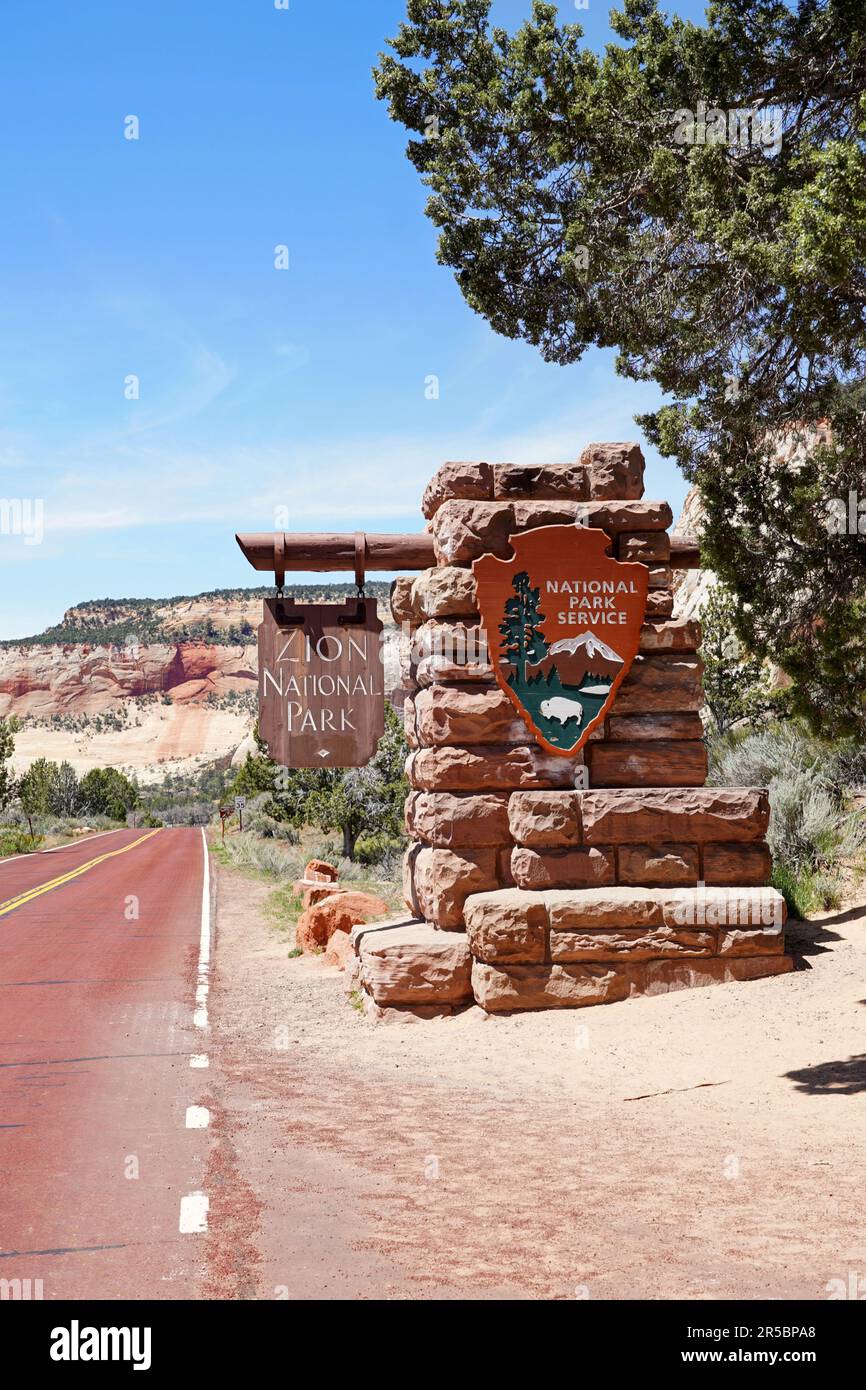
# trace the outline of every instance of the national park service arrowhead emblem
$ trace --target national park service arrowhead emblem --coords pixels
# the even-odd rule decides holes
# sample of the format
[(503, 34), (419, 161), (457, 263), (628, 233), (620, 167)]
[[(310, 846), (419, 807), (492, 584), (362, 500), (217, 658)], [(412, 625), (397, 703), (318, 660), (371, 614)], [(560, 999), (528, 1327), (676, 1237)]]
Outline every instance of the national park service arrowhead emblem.
[(612, 541), (603, 530), (571, 524), (540, 527), (509, 538), (515, 557), (506, 561), (487, 554), (473, 563), (479, 607), (495, 677), (539, 742), (549, 752), (572, 757), (607, 714), (638, 650), (648, 588), (648, 570), (643, 564), (617, 561), (604, 553)]

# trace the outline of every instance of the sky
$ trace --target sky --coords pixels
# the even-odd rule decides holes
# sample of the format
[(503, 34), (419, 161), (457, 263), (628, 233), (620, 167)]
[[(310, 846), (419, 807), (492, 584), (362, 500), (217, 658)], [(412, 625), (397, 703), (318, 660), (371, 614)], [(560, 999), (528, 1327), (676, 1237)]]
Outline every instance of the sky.
[[(594, 351), (569, 368), (544, 363), (533, 347), (498, 337), (465, 303), (449, 270), (435, 264), (435, 230), (423, 214), (426, 192), (405, 156), (406, 134), (374, 97), (370, 68), (405, 14), (403, 0), (270, 0), (94, 0), (47, 7), (25, 0), (4, 0), (0, 14), (0, 267), (0, 509), (0, 599), (0, 639), (27, 636), (59, 620), (67, 607), (87, 599), (167, 596), (260, 583), (233, 541), (236, 530), (323, 530), (417, 531), (423, 486), (448, 458), (545, 464), (573, 461), (588, 441), (640, 438), (632, 417), (660, 400), (656, 387), (616, 377), (611, 354)], [(680, 507), (687, 487), (675, 466), (647, 449), (647, 494)], [(562, 15), (580, 23), (594, 48), (609, 40), (608, 7), (591, 0), (585, 10), (563, 0)], [(514, 29), (529, 13), (529, 0), (498, 0), (493, 19)], [(683, 0), (676, 12), (700, 19), (702, 6)], [(288, 247), (288, 270), (275, 269), (276, 246)], [(428, 399), (427, 378), (439, 377), (439, 399)]]

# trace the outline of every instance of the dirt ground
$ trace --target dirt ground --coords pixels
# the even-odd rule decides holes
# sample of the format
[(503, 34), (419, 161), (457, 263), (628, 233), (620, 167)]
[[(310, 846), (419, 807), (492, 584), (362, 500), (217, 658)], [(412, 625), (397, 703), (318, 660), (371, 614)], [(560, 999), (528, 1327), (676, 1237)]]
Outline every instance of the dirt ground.
[(729, 1299), (826, 1299), (828, 1282), (866, 1276), (866, 1149), (866, 908), (853, 908), (791, 931), (803, 968), (783, 978), (691, 990), (596, 1008), (491, 1018), (474, 1008), (453, 1019), (388, 1025), (371, 1023), (348, 1002), (344, 975), (312, 958), (293, 958), (261, 911), (270, 889), (223, 868), (217, 870), (216, 971), (212, 993), (211, 1102), (215, 1121), (207, 1297), (271, 1299)]

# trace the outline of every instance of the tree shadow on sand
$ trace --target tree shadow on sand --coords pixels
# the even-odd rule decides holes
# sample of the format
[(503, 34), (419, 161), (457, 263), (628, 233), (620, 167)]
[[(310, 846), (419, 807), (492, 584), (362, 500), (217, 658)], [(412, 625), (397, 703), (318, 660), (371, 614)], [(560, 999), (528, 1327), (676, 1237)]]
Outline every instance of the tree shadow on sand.
[(843, 939), (840, 934), (829, 929), (833, 925), (841, 923), (845, 915), (841, 914), (835, 918), (818, 921), (789, 920), (785, 929), (786, 949), (789, 954), (793, 955), (799, 969), (810, 968), (802, 958), (826, 953), (830, 948), (824, 943), (835, 942)]
[(784, 1075), (796, 1083), (797, 1090), (803, 1093), (815, 1095), (853, 1095), (866, 1091), (866, 1054), (859, 1054), (848, 1059), (818, 1064), (814, 1066), (788, 1072)]

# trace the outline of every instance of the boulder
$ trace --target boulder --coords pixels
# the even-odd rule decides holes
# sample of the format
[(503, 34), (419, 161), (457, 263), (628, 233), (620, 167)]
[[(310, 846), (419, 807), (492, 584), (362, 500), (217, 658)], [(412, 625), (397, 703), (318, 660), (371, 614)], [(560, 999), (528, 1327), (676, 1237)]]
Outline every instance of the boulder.
[(640, 741), (633, 745), (615, 742), (588, 743), (586, 755), (590, 771), (590, 785), (598, 788), (635, 786), (674, 787), (703, 786), (707, 776), (708, 764), (706, 745), (701, 741), (658, 741)]
[(438, 470), (426, 487), (422, 501), (422, 513), (429, 521), (445, 501), (452, 500), (482, 500), (491, 499), (493, 495), (493, 470), (487, 462), (446, 462)]
[(406, 829), (410, 835), (431, 845), (460, 849), (488, 846), (495, 847), (510, 844), (508, 809), (509, 793), (486, 793), (482, 794), (439, 792), (412, 792), (406, 801)]
[(511, 795), (508, 805), (508, 819), (511, 836), (517, 844), (533, 847), (559, 847), (580, 843), (579, 803), (571, 791), (543, 791), (539, 792), (516, 792)]
[(407, 759), (406, 771), (411, 787), (417, 790), (477, 791), (572, 786), (575, 767), (582, 764), (582, 758), (572, 760), (545, 753), (536, 744), (520, 746), (503, 746), (489, 745), (482, 748), (442, 747), (417, 749)]
[(304, 879), (308, 881), (312, 880), (333, 883), (339, 879), (339, 869), (335, 866), (326, 861), (318, 860), (312, 860), (307, 863), (304, 872)]
[(696, 885), (700, 877), (699, 854), (697, 845), (663, 844), (652, 845), (622, 845), (618, 852), (618, 882), (624, 885), (670, 886)]
[(472, 988), (476, 1002), (488, 1012), (564, 1007), (577, 1007), (610, 1002), (626, 998), (629, 992), (628, 975), (620, 969), (603, 964), (566, 965), (555, 963), (549, 964), (515, 965), (505, 968), (476, 960), (472, 966)]
[(412, 868), (414, 888), (413, 900), (417, 903), (425, 920), (445, 929), (458, 929), (463, 927), (463, 906), (468, 895), (494, 889), (498, 886), (497, 857), (493, 848), (464, 850), (458, 854), (454, 850), (424, 846), (415, 856)]
[(448, 617), (470, 617), (478, 614), (477, 599), (474, 576), (471, 571), (457, 567), (443, 566), (423, 571), (414, 581), (412, 587), (412, 604), (415, 615), (424, 620)]
[(769, 798), (765, 789), (704, 787), (647, 789), (595, 790), (573, 793), (578, 800), (585, 842), (589, 844), (637, 844), (657, 841), (682, 843), (714, 841), (735, 842), (763, 840), (769, 821)]
[(363, 985), (377, 1006), (398, 1005), (432, 1005), (459, 1004), (471, 1000), (471, 959), (467, 940), (464, 934), (438, 931), (427, 923), (415, 923), (363, 934), (359, 939), (360, 976)]
[(511, 869), (515, 882), (519, 888), (536, 891), (554, 888), (582, 888), (614, 884), (615, 868), (613, 851), (603, 847), (539, 850), (516, 845), (511, 854)]
[(345, 970), (354, 958), (354, 950), (351, 943), (350, 935), (346, 930), (339, 929), (332, 934), (325, 950), (324, 959), (325, 963)]
[(419, 691), (414, 698), (414, 733), (419, 746), (502, 744), (525, 743), (528, 729), (508, 697), (497, 685), (488, 688), (436, 685)]
[(644, 459), (639, 443), (593, 443), (586, 446), (580, 457), (580, 463), (589, 473), (590, 496), (595, 499), (639, 499), (643, 496), (644, 484)]
[(350, 932), (353, 926), (359, 923), (369, 922), (388, 914), (389, 908), (380, 898), (367, 893), (355, 890), (347, 890), (332, 894), (320, 902), (305, 909), (298, 921), (296, 935), (297, 946), (306, 953), (316, 951), (326, 946), (335, 932), (339, 930)]

